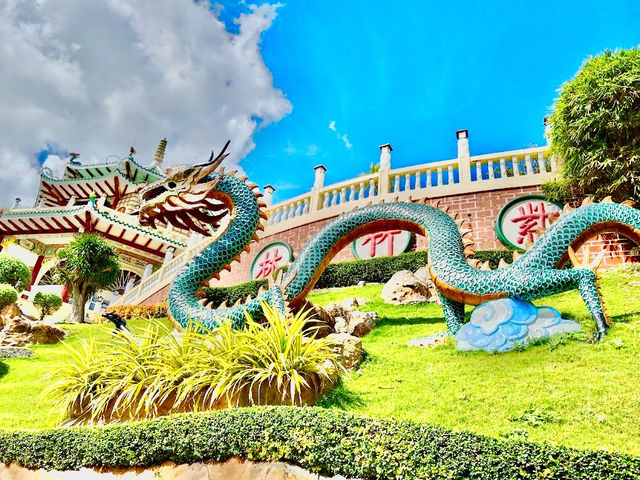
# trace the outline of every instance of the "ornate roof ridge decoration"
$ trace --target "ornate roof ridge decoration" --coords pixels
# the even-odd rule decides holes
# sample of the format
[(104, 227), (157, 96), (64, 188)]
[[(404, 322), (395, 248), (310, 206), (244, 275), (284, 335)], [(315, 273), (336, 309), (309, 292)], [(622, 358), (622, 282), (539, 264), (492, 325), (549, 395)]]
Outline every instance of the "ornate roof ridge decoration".
[(28, 218), (49, 217), (53, 215), (60, 215), (60, 216), (85, 212), (93, 214), (107, 221), (139, 232), (149, 237), (153, 237), (166, 244), (183, 249), (187, 247), (187, 243), (178, 239), (160, 233), (152, 228), (136, 225), (119, 218), (123, 214), (113, 215), (108, 212), (108, 207), (95, 208), (89, 203), (85, 205), (55, 208), (49, 207), (38, 207), (26, 210), (17, 210), (0, 214), (0, 220), (8, 218), (16, 219), (23, 218)]
[(99, 216), (107, 220), (127, 227), (144, 233), (157, 238), (180, 248), (186, 248), (187, 244), (159, 233), (155, 230), (151, 228), (138, 225), (134, 225), (124, 221), (122, 221), (102, 209), (98, 210), (90, 207), (86, 209), (95, 213)]
[[(89, 177), (75, 178), (65, 178), (57, 179), (50, 176), (42, 168), (41, 176), (53, 181), (87, 180), (104, 178), (115, 172), (118, 172), (125, 177), (130, 178), (126, 165), (128, 163), (145, 173), (152, 178), (137, 182), (138, 183), (151, 183), (167, 176), (156, 166), (150, 167), (146, 167), (136, 162), (132, 155), (112, 162), (85, 164), (68, 163), (65, 169), (65, 174), (71, 170), (76, 172), (82, 170), (89, 174)], [(136, 182), (135, 177), (131, 181)], [(106, 172), (100, 170), (105, 168)], [(89, 171), (94, 169), (94, 172)]]

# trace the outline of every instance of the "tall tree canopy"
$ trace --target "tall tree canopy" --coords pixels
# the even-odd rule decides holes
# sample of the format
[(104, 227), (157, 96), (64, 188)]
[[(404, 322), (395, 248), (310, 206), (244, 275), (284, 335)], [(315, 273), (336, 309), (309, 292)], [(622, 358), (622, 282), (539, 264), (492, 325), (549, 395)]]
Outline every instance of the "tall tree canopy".
[(550, 126), (550, 143), (552, 153), (560, 159), (562, 164), (561, 177), (543, 187), (546, 193), (557, 200), (564, 201), (591, 194), (598, 199), (610, 195), (617, 201), (628, 199), (640, 200), (640, 50), (635, 48), (630, 50), (608, 51), (601, 55), (587, 59), (575, 77), (563, 85), (548, 121)]
[(58, 267), (63, 283), (69, 288), (73, 301), (72, 319), (81, 324), (84, 320), (85, 305), (89, 298), (99, 290), (109, 288), (117, 279), (120, 272), (117, 251), (100, 236), (93, 234), (83, 234), (77, 238), (65, 249), (57, 254), (60, 260)]

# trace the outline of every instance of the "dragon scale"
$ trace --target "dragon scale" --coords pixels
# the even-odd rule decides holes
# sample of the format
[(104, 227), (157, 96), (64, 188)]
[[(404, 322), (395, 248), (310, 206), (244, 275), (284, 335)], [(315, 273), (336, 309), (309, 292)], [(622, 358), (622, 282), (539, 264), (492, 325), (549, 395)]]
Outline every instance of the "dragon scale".
[(169, 291), (169, 308), (173, 319), (183, 327), (193, 320), (211, 328), (227, 317), (238, 329), (245, 323), (245, 312), (255, 318), (261, 316), (261, 300), (283, 309), (288, 305), (294, 308), (302, 306), (307, 295), (332, 257), (345, 246), (363, 234), (381, 229), (398, 228), (429, 236), (429, 266), (432, 278), (440, 294), (445, 319), (450, 333), (456, 333), (464, 317), (464, 304), (476, 305), (494, 299), (508, 297), (526, 301), (574, 289), (578, 289), (597, 326), (598, 338), (606, 332), (607, 323), (594, 272), (589, 268), (560, 269), (567, 260), (570, 247), (577, 248), (592, 236), (603, 231), (620, 233), (639, 243), (640, 239), (640, 211), (627, 205), (614, 203), (595, 203), (583, 206), (561, 216), (540, 238), (533, 247), (510, 265), (496, 270), (478, 270), (471, 265), (465, 256), (464, 244), (457, 223), (445, 212), (426, 204), (397, 202), (367, 206), (341, 215), (324, 226), (307, 242), (280, 281), (253, 299), (232, 307), (209, 308), (197, 300), (196, 293), (202, 283), (230, 265), (254, 240), (262, 218), (266, 218), (256, 187), (233, 175), (214, 170), (225, 155), (221, 154), (216, 160), (203, 166), (187, 167), (148, 187), (142, 197), (147, 200), (140, 212), (141, 223), (148, 224), (158, 220), (210, 234), (207, 223), (216, 226), (223, 213), (230, 215), (230, 223), (217, 239), (178, 273)]

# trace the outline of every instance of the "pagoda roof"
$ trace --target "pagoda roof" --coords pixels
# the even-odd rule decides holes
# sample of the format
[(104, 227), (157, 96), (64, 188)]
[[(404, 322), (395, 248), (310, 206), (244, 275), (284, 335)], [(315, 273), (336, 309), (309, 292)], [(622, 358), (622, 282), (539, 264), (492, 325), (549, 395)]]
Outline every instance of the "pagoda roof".
[(141, 165), (136, 162), (133, 156), (129, 156), (115, 162), (109, 162), (97, 164), (81, 164), (76, 161), (69, 162), (66, 167), (64, 172), (62, 181), (73, 179), (90, 179), (101, 178), (108, 175), (117, 170), (135, 184), (144, 183), (151, 183), (165, 177), (164, 173), (157, 167), (148, 168)]
[(183, 249), (187, 247), (187, 237), (176, 232), (166, 231), (162, 233), (158, 230), (141, 226), (137, 222), (137, 217), (120, 213), (105, 207), (96, 208), (90, 203), (82, 206), (23, 209), (7, 212), (0, 215), (0, 237), (17, 236), (24, 238), (39, 237), (51, 244), (66, 244), (65, 236), (85, 232), (94, 232), (112, 241), (117, 245), (124, 246), (126, 251), (132, 251), (144, 256), (151, 255), (161, 260), (168, 247)]
[(157, 181), (165, 176), (157, 167), (149, 168), (144, 167), (135, 162), (131, 156), (119, 162), (83, 165), (71, 162), (66, 166), (63, 178), (55, 178), (47, 174), (47, 168), (42, 171), (39, 191), (36, 203), (44, 202), (44, 206), (59, 206), (66, 205), (71, 197), (88, 200), (93, 193), (99, 196), (115, 197), (116, 202), (123, 196), (128, 193), (134, 192), (139, 184), (147, 184)]

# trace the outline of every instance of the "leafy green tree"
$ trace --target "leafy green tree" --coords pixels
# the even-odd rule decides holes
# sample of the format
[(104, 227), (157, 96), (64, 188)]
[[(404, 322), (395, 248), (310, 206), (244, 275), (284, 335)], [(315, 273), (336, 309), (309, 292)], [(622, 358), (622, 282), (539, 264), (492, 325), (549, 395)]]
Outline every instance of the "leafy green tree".
[(543, 186), (544, 191), (556, 200), (565, 201), (586, 195), (592, 195), (599, 199), (611, 195), (616, 202), (629, 198), (636, 200), (640, 199), (640, 50), (636, 48), (628, 50), (608, 51), (601, 55), (587, 59), (575, 77), (562, 86), (549, 119), (551, 152), (562, 161), (561, 176), (555, 181)]
[(50, 315), (55, 312), (61, 307), (62, 303), (62, 298), (58, 295), (54, 293), (50, 292), (38, 292), (34, 297), (33, 303), (34, 305), (40, 313), (40, 321), (44, 320), (45, 316)]
[(12, 256), (2, 254), (4, 255), (0, 255), (0, 283), (8, 284), (15, 288), (19, 292), (25, 289), (29, 285), (31, 277), (31, 272), (28, 266), (21, 260)]
[(100, 236), (93, 234), (83, 234), (77, 238), (65, 249), (58, 253), (59, 260), (58, 268), (62, 281), (68, 288), (73, 299), (72, 320), (81, 324), (84, 320), (85, 305), (89, 298), (99, 290), (109, 288), (117, 279), (120, 272), (117, 251)]

